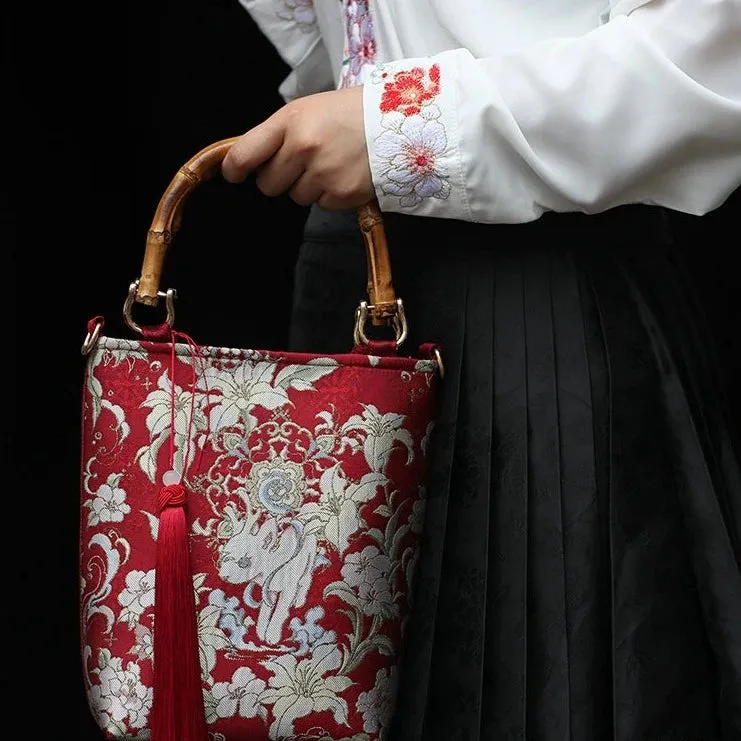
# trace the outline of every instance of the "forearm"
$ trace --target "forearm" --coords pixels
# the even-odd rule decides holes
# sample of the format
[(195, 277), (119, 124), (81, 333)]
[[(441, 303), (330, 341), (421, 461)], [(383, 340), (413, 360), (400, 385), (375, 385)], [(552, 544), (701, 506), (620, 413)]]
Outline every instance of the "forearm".
[[(398, 61), (377, 70), (364, 92), (366, 135), (376, 191), (384, 210), (493, 223), (530, 222), (545, 211), (579, 211), (591, 213), (630, 203), (650, 203), (698, 215), (719, 206), (741, 182), (741, 0), (655, 0), (625, 16), (619, 16), (583, 37), (548, 41), (496, 57), (476, 59), (462, 49), (423, 59)], [(405, 90), (420, 93), (419, 105), (403, 104)], [(404, 72), (416, 67), (424, 71), (406, 78)]]

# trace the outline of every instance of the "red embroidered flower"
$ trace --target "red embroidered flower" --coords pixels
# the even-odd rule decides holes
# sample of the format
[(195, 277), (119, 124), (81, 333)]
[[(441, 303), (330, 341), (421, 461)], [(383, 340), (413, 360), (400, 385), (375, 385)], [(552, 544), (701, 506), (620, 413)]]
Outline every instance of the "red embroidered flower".
[(440, 70), (439, 65), (435, 64), (427, 71), (420, 67), (416, 67), (410, 70), (397, 72), (392, 82), (385, 83), (380, 106), (381, 112), (386, 113), (398, 111), (407, 116), (418, 114), (424, 104), (439, 94), (440, 90)]

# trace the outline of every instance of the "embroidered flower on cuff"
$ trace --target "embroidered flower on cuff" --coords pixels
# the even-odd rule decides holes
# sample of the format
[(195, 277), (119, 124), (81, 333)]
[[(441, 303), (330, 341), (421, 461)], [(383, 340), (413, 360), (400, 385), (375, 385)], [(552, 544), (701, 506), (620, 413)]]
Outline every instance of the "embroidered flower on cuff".
[(448, 173), (441, 160), (449, 147), (444, 127), (439, 120), (440, 112), (437, 106), (428, 106), (419, 114), (406, 117), (398, 113), (388, 114), (384, 121), (384, 131), (374, 140), (375, 154), (381, 164), (381, 188), (385, 194), (399, 197), (401, 207), (413, 207), (426, 198), (447, 198), (450, 193)]
[(376, 161), (377, 185), (384, 195), (397, 197), (402, 208), (412, 208), (428, 198), (447, 199), (451, 190), (448, 171), (443, 161), (450, 148), (440, 109), (434, 102), (440, 91), (440, 67), (435, 64), (426, 70), (421, 67), (396, 72), (391, 79), (382, 66), (376, 68), (371, 82), (384, 85), (379, 106), (381, 114), (380, 124), (381, 132), (373, 139), (373, 148)]

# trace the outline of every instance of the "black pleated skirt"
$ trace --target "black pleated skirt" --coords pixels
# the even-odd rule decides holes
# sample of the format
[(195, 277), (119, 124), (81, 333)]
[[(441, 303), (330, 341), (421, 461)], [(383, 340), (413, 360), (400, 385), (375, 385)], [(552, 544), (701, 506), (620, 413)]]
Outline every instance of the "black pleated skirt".
[[(396, 292), (403, 299), (410, 322), (409, 351), (420, 342), (440, 342), (446, 369), (428, 490), (427, 520), (396, 715), (388, 737), (392, 741), (735, 741), (741, 740), (741, 474), (719, 366), (681, 255), (671, 242), (662, 210), (632, 206), (597, 216), (549, 214), (528, 225), (494, 226), (386, 215)], [(354, 309), (365, 296), (365, 257), (353, 214), (312, 209), (296, 269), (291, 344), (295, 350), (341, 352), (351, 347)]]

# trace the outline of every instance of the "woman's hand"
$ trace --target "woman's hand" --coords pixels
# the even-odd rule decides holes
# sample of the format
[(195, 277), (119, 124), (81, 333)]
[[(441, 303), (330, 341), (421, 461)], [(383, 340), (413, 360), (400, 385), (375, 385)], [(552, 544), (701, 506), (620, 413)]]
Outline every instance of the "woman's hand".
[(265, 121), (240, 136), (223, 159), (222, 172), (226, 180), (235, 183), (243, 181), (248, 174), (255, 172), (257, 187), (267, 196), (276, 196), (287, 192), (296, 203), (306, 206), (315, 203), (326, 209), (346, 209), (361, 206), (375, 197), (366, 148), (362, 103), (362, 86), (305, 96), (288, 103)]

